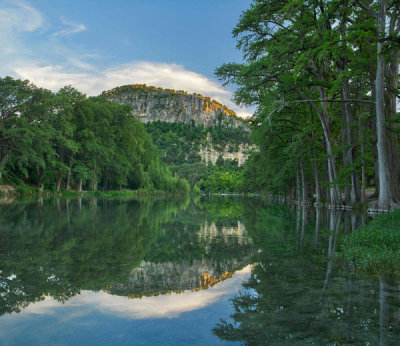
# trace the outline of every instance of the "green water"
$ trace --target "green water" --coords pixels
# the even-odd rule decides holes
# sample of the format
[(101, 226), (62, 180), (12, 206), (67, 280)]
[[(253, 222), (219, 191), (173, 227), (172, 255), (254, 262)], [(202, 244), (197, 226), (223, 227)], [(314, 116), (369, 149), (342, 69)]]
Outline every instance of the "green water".
[(399, 281), (385, 277), (374, 277), (354, 272), (351, 263), (340, 254), (340, 238), (368, 221), (367, 215), (287, 207), (251, 198), (231, 198), (227, 197), (177, 201), (77, 199), (58, 199), (1, 201), (0, 210), (0, 345), (106, 345), (202, 345), (227, 344), (280, 345), (285, 344), (348, 345), (400, 345), (400, 300)]

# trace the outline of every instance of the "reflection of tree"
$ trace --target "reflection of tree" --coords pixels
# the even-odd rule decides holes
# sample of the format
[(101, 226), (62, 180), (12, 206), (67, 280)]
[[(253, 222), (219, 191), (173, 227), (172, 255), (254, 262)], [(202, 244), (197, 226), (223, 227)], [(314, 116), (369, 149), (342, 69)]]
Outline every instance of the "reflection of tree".
[(247, 265), (253, 253), (253, 245), (242, 223), (244, 204), (252, 204), (251, 200), (242, 200), (235, 201), (231, 199), (207, 198), (190, 204), (188, 208), (177, 213), (172, 221), (166, 222), (163, 226), (163, 232), (151, 246), (150, 250), (146, 254), (142, 265), (131, 272), (129, 284), (115, 285), (108, 291), (120, 295), (129, 295), (133, 297), (193, 289), (205, 288), (231, 276), (232, 272), (242, 268)]
[[(111, 293), (118, 293), (117, 287), (123, 288), (129, 282), (132, 269), (138, 266), (144, 259), (157, 263), (171, 263), (172, 267), (192, 266), (194, 262), (205, 263), (204, 268), (210, 268), (208, 272), (201, 273), (203, 280), (209, 276), (208, 285), (229, 276), (226, 272), (230, 272), (242, 267), (251, 254), (252, 244), (248, 242), (241, 243), (239, 237), (226, 236), (223, 231), (238, 228), (238, 222), (243, 214), (243, 205), (229, 200), (209, 200), (188, 204), (187, 200), (174, 201), (160, 200), (129, 201), (86, 199), (40, 199), (36, 202), (28, 201), (20, 201), (0, 207), (0, 315), (8, 312), (19, 311), (31, 303), (51, 296), (60, 301), (64, 301), (79, 293), (81, 289), (100, 290), (104, 289)], [(198, 236), (203, 225), (212, 225), (218, 230), (217, 235), (209, 238)], [(162, 283), (162, 272), (158, 279)], [(144, 295), (149, 292), (137, 292)]]
[(161, 232), (161, 225), (179, 208), (175, 203), (153, 202), (90, 200), (61, 200), (57, 199), (36, 203), (16, 203), (2, 207), (0, 215), (0, 264), (0, 314), (19, 310), (32, 302), (43, 299), (44, 296), (51, 296), (63, 302), (83, 289), (101, 290), (114, 283), (126, 281), (131, 269), (140, 263), (151, 244)]
[(240, 243), (244, 239), (248, 240), (247, 232), (241, 237), (240, 233), (231, 237), (224, 234), (231, 229), (239, 229), (243, 226), (240, 222), (243, 218), (244, 206), (257, 202), (257, 200), (241, 199), (236, 200), (224, 198), (213, 198), (209, 199), (204, 199), (191, 204), (187, 209), (176, 214), (173, 221), (164, 224), (163, 229), (163, 234), (152, 245), (151, 250), (145, 255), (145, 260), (150, 262), (157, 263), (172, 261), (177, 262), (190, 261), (204, 258), (214, 260), (222, 264), (232, 258), (236, 258), (247, 257), (251, 254), (253, 247), (252, 243), (246, 242), (246, 244)]
[(243, 284), (244, 291), (232, 300), (234, 311), (229, 320), (222, 320), (212, 331), (223, 340), (243, 342), (250, 345), (281, 344), (379, 344), (383, 339), (385, 343), (399, 343), (400, 339), (397, 307), (399, 303), (399, 297), (394, 295), (394, 287), (385, 280), (387, 286), (372, 278), (359, 277), (349, 269), (349, 265), (335, 254), (342, 228), (339, 223), (340, 214), (332, 211), (324, 218), (326, 226), (320, 228), (311, 223), (305, 225), (303, 214), (298, 234), (294, 218), (289, 211), (275, 206), (265, 208), (255, 214), (249, 214), (245, 220), (246, 226), (255, 243), (260, 245), (262, 251), (257, 254), (256, 263), (249, 280)]

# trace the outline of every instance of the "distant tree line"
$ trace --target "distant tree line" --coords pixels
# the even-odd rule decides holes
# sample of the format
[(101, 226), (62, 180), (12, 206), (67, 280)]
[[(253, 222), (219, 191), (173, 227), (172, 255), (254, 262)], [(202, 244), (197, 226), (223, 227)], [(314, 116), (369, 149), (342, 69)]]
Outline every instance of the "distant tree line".
[(239, 86), (234, 98), (238, 103), (256, 105), (257, 109), (254, 119), (254, 139), (261, 151), (254, 154), (250, 161), (252, 168), (246, 172), (247, 181), (256, 189), (277, 193), (284, 193), (303, 201), (310, 201), (314, 197), (317, 203), (327, 202), (334, 205), (355, 205), (366, 202), (366, 190), (368, 186), (375, 187), (378, 208), (390, 209), (400, 205), (399, 115), (397, 111), (399, 92), (400, 32), (400, 2), (396, 0), (321, 0), (300, 1), (294, 0), (253, 0), (248, 10), (243, 13), (233, 33), (244, 56), (244, 63), (226, 63), (215, 71), (221, 79)]
[(18, 186), (26, 184), (56, 191), (75, 189), (80, 191), (86, 189), (95, 191), (99, 189), (105, 190), (126, 188), (133, 189), (156, 189), (168, 191), (187, 191), (189, 187), (186, 181), (174, 176), (160, 158), (158, 152), (145, 128), (131, 113), (130, 107), (108, 101), (104, 96), (87, 98), (74, 88), (67, 86), (55, 93), (35, 86), (28, 81), (16, 80), (10, 77), (0, 78), (0, 183), (7, 183)]

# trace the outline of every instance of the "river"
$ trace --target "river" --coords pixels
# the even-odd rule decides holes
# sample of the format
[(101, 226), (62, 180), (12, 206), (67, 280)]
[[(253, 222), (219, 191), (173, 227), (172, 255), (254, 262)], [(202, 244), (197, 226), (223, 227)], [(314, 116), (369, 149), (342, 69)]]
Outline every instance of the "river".
[(253, 198), (214, 197), (170, 201), (166, 200), (68, 199), (20, 199), (0, 205), (0, 345), (209, 345), (232, 344), (267, 345), (295, 344), (300, 345), (389, 345), (400, 344), (400, 287), (398, 281), (385, 277), (375, 277), (355, 272), (350, 262), (340, 252), (341, 237), (369, 221), (369, 216), (362, 214), (285, 206)]

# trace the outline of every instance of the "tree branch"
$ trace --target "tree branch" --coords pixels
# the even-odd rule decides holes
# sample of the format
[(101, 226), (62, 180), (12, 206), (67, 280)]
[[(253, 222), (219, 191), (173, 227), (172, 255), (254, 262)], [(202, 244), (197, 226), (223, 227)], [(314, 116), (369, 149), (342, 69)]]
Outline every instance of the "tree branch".
[(355, 1), (372, 17), (376, 19), (377, 19), (377, 14), (373, 11), (371, 9), (368, 5), (364, 4), (363, 1), (359, 0)]

